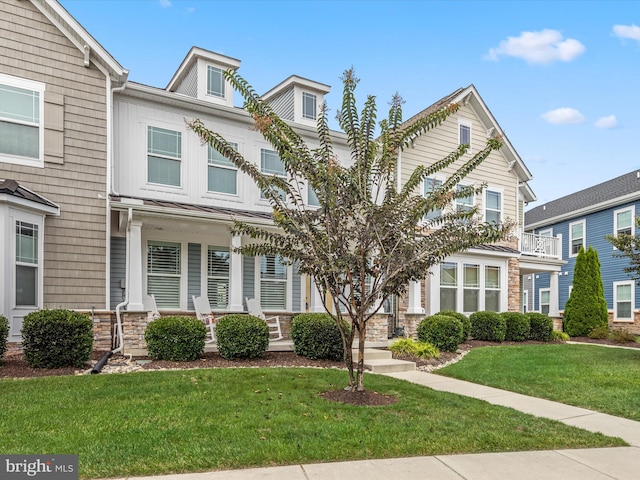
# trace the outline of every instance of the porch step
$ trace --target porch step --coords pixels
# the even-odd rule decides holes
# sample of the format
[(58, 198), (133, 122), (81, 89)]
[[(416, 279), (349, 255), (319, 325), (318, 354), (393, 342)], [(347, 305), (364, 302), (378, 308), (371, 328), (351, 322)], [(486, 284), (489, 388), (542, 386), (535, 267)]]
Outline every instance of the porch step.
[(413, 371), (417, 368), (415, 362), (392, 359), (376, 359), (372, 360), (365, 360), (365, 367), (375, 373), (387, 373), (398, 372)]
[[(377, 349), (371, 348), (364, 348), (364, 359), (366, 363), (369, 360), (392, 359), (392, 353), (388, 350)], [(352, 351), (352, 358), (357, 361), (358, 355), (358, 349), (353, 348)]]

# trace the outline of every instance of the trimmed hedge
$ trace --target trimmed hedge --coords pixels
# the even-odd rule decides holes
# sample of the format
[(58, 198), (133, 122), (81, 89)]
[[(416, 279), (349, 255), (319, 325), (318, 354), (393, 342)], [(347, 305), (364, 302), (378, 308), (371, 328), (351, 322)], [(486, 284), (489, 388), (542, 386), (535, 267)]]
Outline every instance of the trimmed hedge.
[(390, 344), (388, 348), (393, 353), (397, 355), (409, 356), (409, 357), (422, 359), (439, 358), (440, 353), (436, 347), (429, 343), (414, 340), (410, 338), (399, 338)]
[(461, 321), (463, 328), (461, 343), (466, 342), (469, 338), (471, 327), (471, 323), (468, 316), (464, 315), (463, 313), (457, 312), (453, 310), (443, 310), (436, 314), (439, 315), (444, 315), (456, 318)]
[(505, 340), (508, 341), (522, 342), (528, 339), (530, 334), (530, 322), (525, 314), (517, 312), (502, 312), (500, 315), (506, 320), (506, 327)]
[(257, 358), (262, 356), (267, 351), (269, 343), (269, 327), (265, 321), (252, 315), (242, 314), (230, 314), (222, 317), (216, 323), (216, 334), (218, 351), (222, 357), (226, 359), (245, 358)]
[(463, 333), (463, 326), (461, 321), (454, 317), (445, 315), (433, 315), (424, 318), (419, 324), (417, 328), (417, 336), (420, 341), (432, 344), (441, 351), (452, 352), (456, 351), (461, 341)]
[(506, 334), (506, 321), (499, 313), (490, 311), (478, 311), (480, 312), (475, 312), (470, 315), (471, 327), (471, 337), (477, 340), (481, 340), (495, 342), (503, 342)]
[(147, 344), (148, 356), (153, 359), (176, 361), (191, 361), (199, 358), (203, 355), (207, 331), (203, 322), (194, 317), (188, 316), (165, 316), (155, 320), (148, 325), (145, 331), (144, 337)]
[(9, 326), (7, 318), (0, 314), (0, 366), (2, 363), (2, 358), (6, 351), (7, 347), (7, 342), (9, 331)]
[[(342, 336), (335, 319), (327, 313), (304, 313), (295, 316), (292, 320), (290, 335), (293, 341), (295, 353), (310, 359), (327, 359), (337, 361), (344, 360), (344, 350)], [(346, 324), (344, 328), (349, 328)]]
[(59, 309), (44, 309), (29, 313), (24, 318), (21, 332), (23, 341), (22, 343), (25, 359), (31, 367), (38, 368), (82, 367), (90, 360), (93, 346), (93, 325), (91, 319), (87, 316), (71, 310)]
[(536, 312), (529, 312), (525, 315), (529, 318), (530, 324), (530, 332), (529, 339), (546, 342), (550, 340), (553, 332), (553, 322), (551, 318), (544, 314)]

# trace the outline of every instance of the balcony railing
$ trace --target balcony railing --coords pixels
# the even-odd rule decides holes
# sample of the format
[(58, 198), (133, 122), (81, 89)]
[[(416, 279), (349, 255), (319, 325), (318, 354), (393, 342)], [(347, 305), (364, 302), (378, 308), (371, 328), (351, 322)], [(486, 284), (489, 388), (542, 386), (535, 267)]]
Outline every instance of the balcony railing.
[(520, 240), (520, 250), (523, 254), (541, 257), (561, 258), (560, 239), (557, 237), (546, 236), (528, 233), (522, 233)]

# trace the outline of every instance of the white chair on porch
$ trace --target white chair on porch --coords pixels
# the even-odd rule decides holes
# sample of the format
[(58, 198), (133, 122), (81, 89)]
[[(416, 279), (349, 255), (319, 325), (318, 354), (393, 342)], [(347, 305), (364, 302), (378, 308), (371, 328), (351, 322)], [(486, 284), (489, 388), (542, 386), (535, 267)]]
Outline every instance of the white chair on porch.
[(215, 320), (208, 298), (205, 296), (196, 297), (194, 294), (192, 297), (197, 319), (202, 321), (207, 329), (207, 335), (209, 338), (205, 343), (211, 343), (216, 341), (215, 330)]
[(264, 320), (267, 324), (269, 328), (270, 337), (269, 341), (277, 341), (283, 339), (284, 337), (281, 330), (279, 316), (274, 316), (266, 317), (262, 310), (260, 303), (258, 299), (251, 299), (245, 298), (249, 314)]
[(161, 316), (158, 310), (154, 294), (148, 295), (144, 294), (142, 301), (143, 307), (145, 311), (149, 312), (152, 321), (157, 319), (161, 317)]

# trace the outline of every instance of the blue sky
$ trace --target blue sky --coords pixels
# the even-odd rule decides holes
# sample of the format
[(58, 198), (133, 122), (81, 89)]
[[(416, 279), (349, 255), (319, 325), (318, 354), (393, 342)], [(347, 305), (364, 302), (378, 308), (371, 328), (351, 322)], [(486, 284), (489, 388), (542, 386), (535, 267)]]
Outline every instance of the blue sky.
[(456, 89), (473, 83), (535, 178), (529, 183), (539, 199), (530, 208), (639, 168), (640, 149), (635, 143), (640, 137), (638, 88), (640, 77), (640, 1), (417, 1), (226, 1), (196, 0), (58, 0), (130, 74), (129, 80), (164, 88), (192, 45), (241, 59), (240, 73), (262, 94), (292, 74), (333, 86), (326, 100), (334, 112), (340, 104), (342, 71), (352, 66), (361, 80), (357, 92), (359, 98), (375, 94), (382, 118), (395, 91), (405, 99), (404, 119), (413, 115)]

